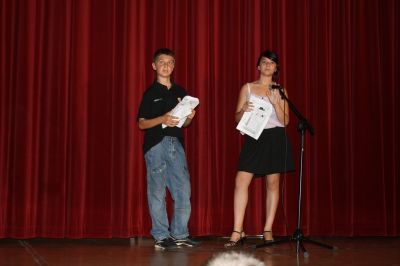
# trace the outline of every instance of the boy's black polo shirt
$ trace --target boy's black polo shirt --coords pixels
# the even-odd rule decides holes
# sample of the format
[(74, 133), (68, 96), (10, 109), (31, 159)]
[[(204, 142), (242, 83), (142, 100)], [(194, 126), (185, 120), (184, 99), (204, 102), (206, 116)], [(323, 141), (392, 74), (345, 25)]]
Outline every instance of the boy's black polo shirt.
[[(144, 93), (139, 109), (137, 120), (141, 118), (150, 119), (158, 117), (172, 110), (178, 103), (178, 98), (183, 99), (188, 93), (180, 86), (174, 83), (172, 85), (170, 89), (163, 85), (155, 81)], [(170, 136), (177, 137), (183, 145), (183, 132), (182, 128), (176, 127), (167, 127), (163, 129), (161, 124), (151, 128), (146, 129), (145, 132), (143, 148), (144, 154), (150, 149), (161, 141), (164, 136)]]

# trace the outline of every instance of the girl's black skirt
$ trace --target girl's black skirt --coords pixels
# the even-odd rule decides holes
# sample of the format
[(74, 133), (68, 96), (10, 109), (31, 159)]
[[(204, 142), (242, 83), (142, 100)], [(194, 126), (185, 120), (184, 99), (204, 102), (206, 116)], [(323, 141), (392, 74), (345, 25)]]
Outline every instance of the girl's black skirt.
[(245, 135), (245, 142), (240, 153), (238, 165), (238, 171), (243, 171), (253, 173), (257, 177), (262, 177), (270, 174), (287, 172), (295, 170), (291, 145), (283, 127), (274, 127), (276, 128), (264, 129), (257, 141), (251, 137)]

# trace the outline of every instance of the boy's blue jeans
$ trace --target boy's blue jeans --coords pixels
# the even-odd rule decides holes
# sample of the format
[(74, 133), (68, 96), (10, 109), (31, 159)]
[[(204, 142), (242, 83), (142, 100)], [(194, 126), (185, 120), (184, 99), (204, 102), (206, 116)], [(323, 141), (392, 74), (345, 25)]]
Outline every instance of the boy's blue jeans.
[[(189, 234), (187, 225), (189, 220), (191, 210), (190, 199), (191, 192), (190, 183), (190, 178), (187, 166), (185, 152), (179, 140), (175, 137), (165, 136), (162, 141), (146, 152), (145, 157), (147, 172), (147, 193), (149, 210), (152, 221), (152, 226), (151, 233), (155, 240), (161, 240), (171, 236), (179, 239), (187, 237)], [(171, 225), (169, 223), (166, 208), (166, 188), (167, 186), (173, 200), (173, 213)]]

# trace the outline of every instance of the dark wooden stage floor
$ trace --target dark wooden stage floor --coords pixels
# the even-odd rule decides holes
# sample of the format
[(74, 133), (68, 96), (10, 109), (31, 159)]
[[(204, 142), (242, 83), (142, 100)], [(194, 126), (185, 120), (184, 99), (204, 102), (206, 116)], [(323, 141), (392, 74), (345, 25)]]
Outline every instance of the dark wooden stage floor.
[[(180, 265), (205, 265), (213, 255), (226, 251), (223, 246), (226, 238), (203, 237), (198, 239), (202, 241), (201, 246), (194, 248), (180, 248), (174, 251), (159, 251), (154, 249), (152, 240), (148, 238), (116, 239), (31, 239), (24, 240), (10, 239), (0, 239), (0, 266), (22, 265), (71, 265), (78, 266), (97, 265), (101, 266), (116, 265)], [(260, 238), (250, 238), (243, 247), (237, 250), (249, 253), (261, 260), (268, 266), (297, 265), (344, 265), (400, 265), (400, 238), (390, 238), (376, 237), (371, 238), (312, 238), (316, 240), (339, 248), (336, 252), (308, 243), (303, 243), (310, 257), (306, 258), (300, 252), (297, 257), (295, 243), (278, 245), (266, 248), (252, 249), (252, 245), (260, 243)]]

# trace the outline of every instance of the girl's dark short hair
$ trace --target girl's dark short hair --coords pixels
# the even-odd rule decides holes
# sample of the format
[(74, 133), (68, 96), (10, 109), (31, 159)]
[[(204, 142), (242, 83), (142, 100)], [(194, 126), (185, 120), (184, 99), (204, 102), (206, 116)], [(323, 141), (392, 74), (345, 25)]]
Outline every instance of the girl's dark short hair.
[(277, 68), (275, 74), (273, 75), (277, 76), (278, 74), (280, 69), (279, 64), (279, 58), (277, 54), (277, 53), (274, 52), (269, 50), (264, 50), (260, 55), (257, 61), (257, 67), (259, 66), (263, 57), (267, 58), (274, 62), (275, 62)]
[(153, 56), (153, 62), (156, 62), (159, 56), (163, 54), (166, 55), (172, 56), (175, 60), (175, 54), (171, 49), (167, 48), (158, 48), (160, 49), (156, 50)]

